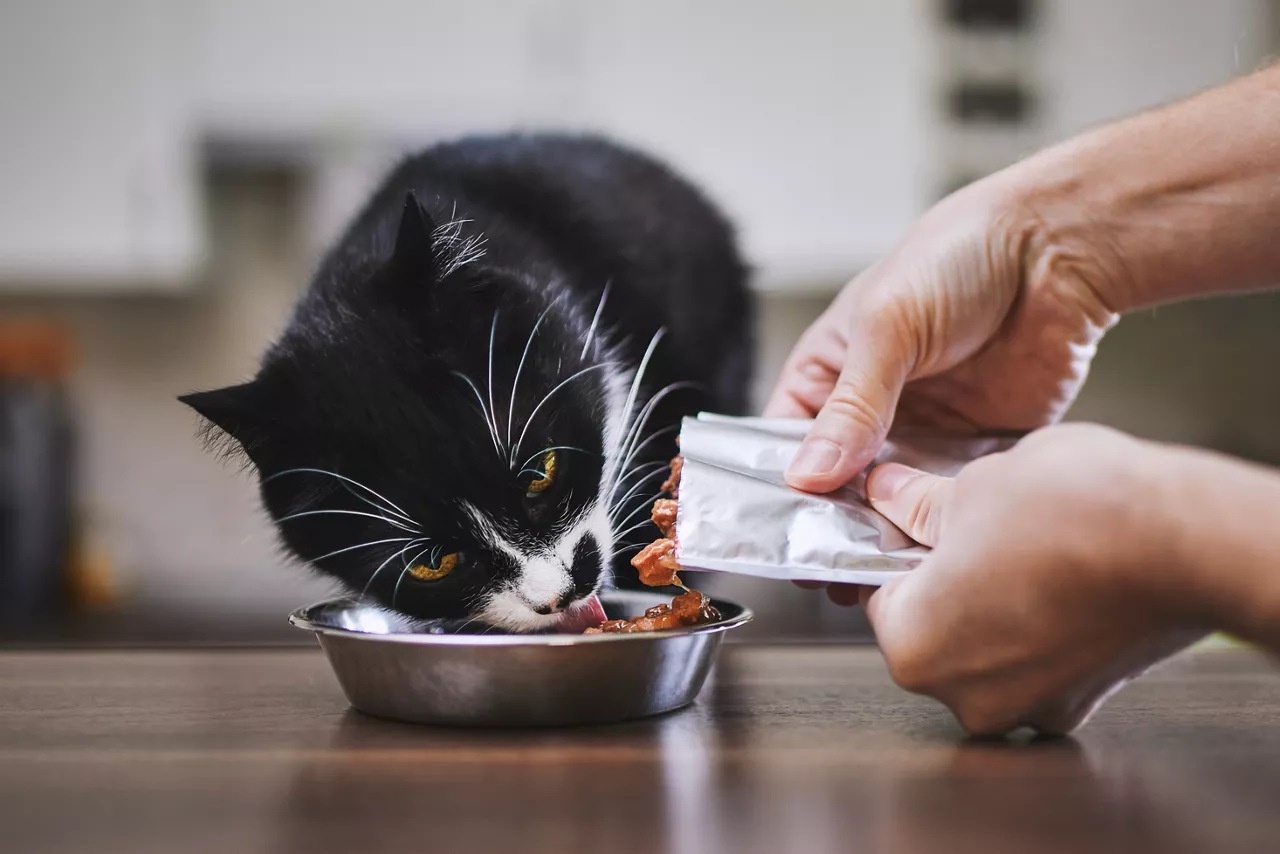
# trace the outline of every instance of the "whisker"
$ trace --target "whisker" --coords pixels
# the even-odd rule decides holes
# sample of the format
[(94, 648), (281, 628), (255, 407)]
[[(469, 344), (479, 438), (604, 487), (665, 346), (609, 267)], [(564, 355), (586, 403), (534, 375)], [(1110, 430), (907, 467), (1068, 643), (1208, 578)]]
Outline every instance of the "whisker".
[(480, 617), (471, 617), (454, 631), (455, 634), (462, 634), (465, 629), (472, 624), (480, 621)]
[(347, 483), (343, 482), (342, 487), (346, 492), (367, 505), (373, 508), (389, 515), (407, 524), (416, 525), (416, 521), (389, 508), (383, 506), (371, 500), (357, 492)]
[(604, 362), (580, 370), (553, 388), (538, 404), (531, 413), (512, 453), (511, 458), (517, 457), (524, 438), (534, 418), (543, 405), (560, 389), (575, 379), (592, 371), (608, 367)]
[(601, 297), (588, 330), (585, 337), (582, 350), (580, 356), (580, 360), (585, 359), (587, 351), (592, 341), (597, 329), (612, 283), (612, 279), (608, 279), (603, 289)]
[(619, 512), (624, 509), (628, 501), (636, 494), (636, 490), (654, 477), (663, 474), (663, 470), (659, 469), (638, 480), (630, 489), (626, 495), (620, 500), (610, 512), (610, 519), (614, 513)]
[(510, 447), (513, 412), (519, 380), (532, 343), (542, 322), (555, 304), (554, 299), (546, 307), (533, 326), (523, 351), (512, 385), (511, 397), (509, 402), (506, 437), (507, 446)]
[(420, 538), (410, 542), (397, 552), (393, 554), (377, 568), (366, 583), (361, 592), (362, 599), (367, 595), (369, 588), (380, 573), (393, 560), (415, 545), (424, 541)]
[(630, 527), (615, 535), (616, 538), (620, 539), (653, 523), (649, 519)]
[[(625, 470), (635, 460), (638, 455), (650, 442), (677, 431), (680, 429), (680, 425), (672, 425), (655, 431), (646, 438), (629, 453), (623, 461), (621, 468)], [(623, 481), (620, 480), (613, 485), (614, 492)], [(670, 461), (663, 461), (659, 464), (669, 467)]]
[(276, 520), (280, 523), (310, 516), (323, 515), (351, 515), (377, 519), (407, 532), (414, 533), (421, 533), (421, 532), (398, 523), (384, 516), (365, 512), (335, 509), (324, 509), (294, 513)]
[(314, 468), (293, 468), (278, 472), (262, 480), (264, 485), (278, 477), (296, 473), (313, 473), (331, 476), (365, 490), (387, 504), (407, 521), (416, 524), (416, 522), (396, 504), (367, 486), (353, 479), (331, 471)]
[(489, 431), (495, 450), (501, 458), (503, 456), (495, 426), (486, 409), (484, 399), (475, 383), (465, 374), (459, 371), (451, 372), (462, 379), (469, 385), (476, 397), (481, 411), (482, 416)]
[(628, 442), (623, 447), (623, 469), (635, 455), (633, 445), (638, 442), (643, 432), (643, 428), (661, 401), (671, 393), (684, 389), (697, 388), (700, 384), (688, 381), (671, 383), (653, 395), (646, 404), (635, 424)]
[(658, 492), (647, 497), (625, 517), (616, 524), (623, 525), (627, 524), (637, 513), (644, 511), (651, 511), (653, 501), (662, 493)]
[[(413, 559), (406, 561), (402, 560), (402, 571), (396, 582), (393, 592), (391, 603), (392, 608), (396, 607), (396, 602), (401, 584), (411, 568), (416, 564), (417, 560), (432, 546), (428, 546), (428, 549), (424, 549), (416, 555)], [(403, 556), (407, 548), (399, 553)]]
[[(493, 401), (493, 371), (494, 353), (496, 330), (499, 314), (499, 309), (495, 309), (491, 326), (491, 330), (489, 342), (488, 363), (488, 395), (489, 411), (491, 416), (496, 422), (496, 411)], [(496, 433), (496, 423), (495, 426), (495, 435)]]
[(348, 547), (331, 552), (316, 558), (307, 559), (309, 563), (315, 563), (333, 556), (353, 550), (376, 545), (394, 542), (403, 542), (412, 540), (416, 538), (403, 537), (405, 538), (394, 538), (386, 539), (364, 543)]
[(655, 350), (665, 333), (665, 327), (657, 330), (651, 339), (633, 377), (624, 409), (624, 417), (623, 428), (615, 443), (614, 452), (614, 466), (610, 468), (608, 482), (612, 482), (621, 468), (618, 464), (622, 461), (619, 456), (624, 438), (630, 434), (630, 426), (635, 416), (635, 407), (643, 377), (646, 371)]
[(640, 473), (654, 468), (669, 467), (669, 463), (662, 461), (654, 461), (642, 464), (629, 469), (617, 482), (614, 488), (614, 494), (632, 477)]
[(532, 455), (522, 463), (522, 467), (526, 466), (533, 460), (552, 450), (564, 450), (577, 451), (586, 454), (592, 453), (584, 449), (572, 446), (550, 446), (539, 451)]

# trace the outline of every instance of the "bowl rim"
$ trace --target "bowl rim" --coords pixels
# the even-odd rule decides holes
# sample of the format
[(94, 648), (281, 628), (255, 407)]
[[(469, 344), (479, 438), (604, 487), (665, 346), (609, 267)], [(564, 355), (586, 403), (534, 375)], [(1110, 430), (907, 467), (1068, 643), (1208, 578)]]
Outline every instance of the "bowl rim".
[[(714, 623), (652, 632), (583, 634), (480, 635), (398, 632), (368, 632), (334, 626), (316, 622), (309, 615), (318, 609), (330, 606), (377, 608), (373, 605), (364, 605), (349, 596), (336, 596), (295, 609), (287, 618), (292, 626), (321, 635), (376, 642), (436, 646), (494, 646), (555, 647), (594, 643), (637, 642), (651, 642), (680, 636), (718, 634), (742, 626), (754, 619), (754, 612), (748, 607), (727, 599), (712, 599), (713, 604), (731, 605), (740, 611), (736, 616)], [(612, 593), (650, 595), (648, 591), (606, 591)]]

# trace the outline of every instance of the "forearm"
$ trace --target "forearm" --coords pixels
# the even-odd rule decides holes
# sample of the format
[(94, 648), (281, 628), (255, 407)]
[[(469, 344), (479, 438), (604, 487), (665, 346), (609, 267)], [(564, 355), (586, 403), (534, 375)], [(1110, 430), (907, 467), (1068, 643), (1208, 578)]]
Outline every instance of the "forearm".
[[(1162, 476), (1164, 512), (1174, 520), (1166, 532), (1175, 566), (1168, 568), (1182, 590), (1166, 590), (1170, 595), (1183, 598), (1189, 613), (1207, 629), (1225, 631), (1280, 654), (1280, 472), (1207, 452), (1168, 448)], [(1164, 567), (1149, 567), (1153, 574), (1163, 573)]]
[(1032, 250), (1043, 253), (1043, 263), (1067, 266), (1090, 286), (1111, 310), (1120, 312), (1199, 295), (1264, 288), (1280, 281), (1280, 108), (1280, 67), (1274, 67), (1190, 99), (1090, 132), (1041, 153), (1009, 169), (1003, 180), (1037, 222)]

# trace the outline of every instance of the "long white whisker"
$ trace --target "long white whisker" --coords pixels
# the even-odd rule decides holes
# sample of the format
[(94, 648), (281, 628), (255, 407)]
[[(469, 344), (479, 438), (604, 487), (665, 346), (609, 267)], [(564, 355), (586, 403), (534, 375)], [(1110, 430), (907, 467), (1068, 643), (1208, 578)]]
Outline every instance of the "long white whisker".
[[(625, 517), (616, 523), (618, 525), (626, 525), (637, 515), (635, 514), (645, 511), (651, 511), (652, 501), (646, 501), (648, 502), (643, 502), (634, 509)], [(653, 494), (656, 498), (657, 493)]]
[[(395, 604), (398, 597), (398, 593), (401, 584), (411, 568), (415, 565), (417, 561), (424, 553), (433, 547), (429, 545), (417, 554), (410, 560), (406, 561), (402, 561), (402, 571), (393, 589), (393, 596), (391, 602), (392, 607), (395, 608)], [(407, 548), (400, 553), (403, 555)]]
[(624, 409), (624, 423), (622, 432), (618, 436), (614, 449), (614, 465), (610, 467), (607, 482), (612, 483), (617, 474), (621, 469), (618, 464), (621, 460), (617, 455), (621, 449), (623, 438), (631, 433), (629, 425), (635, 417), (635, 407), (643, 377), (654, 352), (665, 333), (665, 327), (657, 330), (649, 343), (633, 378)]
[(361, 593), (361, 599), (366, 596), (369, 588), (380, 572), (396, 558), (402, 555), (405, 551), (422, 542), (421, 537), (409, 543), (397, 552), (393, 554), (377, 568), (366, 583)]
[(615, 493), (619, 489), (632, 477), (640, 473), (656, 468), (668, 467), (670, 463), (659, 461), (654, 461), (636, 466), (628, 470), (617, 482), (614, 488)]
[(640, 479), (632, 486), (628, 492), (615, 506), (614, 510), (610, 514), (610, 518), (615, 513), (625, 509), (627, 502), (636, 494), (636, 490), (655, 476), (663, 474), (662, 470), (657, 470)]
[(526, 466), (534, 459), (552, 450), (564, 450), (577, 451), (588, 455), (590, 452), (584, 449), (572, 446), (550, 446), (533, 454), (522, 463), (522, 467)]
[(281, 476), (297, 473), (313, 473), (331, 476), (365, 490), (387, 504), (408, 522), (417, 523), (396, 504), (367, 486), (353, 479), (334, 472), (313, 468), (294, 468), (278, 472), (264, 479), (261, 483), (265, 484)]
[[(658, 430), (648, 436), (627, 455), (623, 461), (621, 467), (624, 470), (629, 467), (643, 449), (651, 442), (664, 436), (677, 431), (680, 429), (680, 425), (672, 425)], [(611, 487), (616, 491), (620, 481)], [(664, 462), (663, 465), (669, 465), (669, 462)]]
[(343, 482), (341, 485), (346, 492), (359, 500), (364, 504), (407, 524), (413, 525), (417, 524), (414, 520), (389, 508), (375, 502), (357, 492), (347, 483)]
[(585, 358), (586, 354), (595, 334), (613, 281), (610, 278), (606, 283), (602, 291), (601, 297), (584, 340), (582, 351), (580, 355), (580, 360)]
[(377, 519), (405, 531), (412, 533), (421, 533), (419, 531), (396, 522), (384, 516), (360, 511), (333, 509), (324, 509), (294, 513), (276, 520), (280, 523), (310, 516), (323, 515), (351, 515)]
[[(495, 308), (489, 341), (488, 364), (488, 385), (487, 389), (488, 393), (489, 410), (492, 418), (496, 420), (496, 411), (493, 401), (493, 371), (494, 353), (496, 330), (499, 314), (499, 310)], [(495, 435), (496, 433), (496, 423), (495, 426)]]
[(528, 338), (512, 384), (512, 388), (508, 412), (506, 439), (508, 447), (510, 446), (513, 411), (520, 377), (532, 343), (542, 322), (555, 304), (554, 299), (540, 315), (534, 325)]
[(651, 520), (647, 519), (626, 529), (614, 535), (616, 539), (621, 539), (634, 532), (653, 524)]
[(475, 383), (466, 375), (459, 371), (453, 371), (453, 374), (464, 380), (472, 390), (476, 397), (495, 449), (499, 456), (503, 456), (496, 429), (486, 409), (484, 399)]
[(333, 556), (353, 550), (376, 545), (394, 542), (403, 542), (412, 540), (416, 538), (405, 537), (401, 538), (393, 538), (374, 541), (364, 543), (337, 550), (315, 558), (308, 559), (308, 562), (315, 563)]
[(560, 389), (575, 379), (592, 371), (608, 367), (604, 362), (580, 370), (553, 388), (538, 404), (530, 414), (511, 455), (512, 460), (517, 457), (524, 438), (534, 418), (543, 405)]
[(640, 441), (644, 428), (656, 407), (669, 393), (688, 388), (696, 388), (700, 384), (686, 381), (670, 384), (651, 397), (642, 410), (633, 427), (632, 434), (619, 453), (622, 457), (622, 462), (618, 470), (623, 470), (635, 456), (635, 443)]

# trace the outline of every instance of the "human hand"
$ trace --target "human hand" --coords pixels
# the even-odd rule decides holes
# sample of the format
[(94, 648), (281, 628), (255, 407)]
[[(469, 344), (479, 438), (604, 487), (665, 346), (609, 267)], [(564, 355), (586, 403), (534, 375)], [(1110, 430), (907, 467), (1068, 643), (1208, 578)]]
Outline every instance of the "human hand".
[(1078, 393), (1100, 336), (1117, 318), (1101, 296), (1117, 267), (1100, 247), (1083, 256), (1046, 241), (1036, 211), (1016, 192), (1021, 178), (1015, 168), (974, 184), (946, 199), (923, 217), (890, 256), (849, 283), (793, 349), (765, 412), (772, 416), (817, 417), (787, 476), (789, 484), (805, 491), (826, 492), (842, 486), (870, 463), (893, 424), (954, 432), (1037, 428), (1056, 421)]
[(1066, 425), (1035, 432), (1012, 450), (976, 461), (951, 480), (891, 463), (872, 470), (867, 484), (873, 506), (916, 540), (934, 549), (916, 569), (875, 591), (861, 589), (867, 613), (895, 682), (908, 690), (934, 697), (949, 707), (967, 730), (976, 734), (1001, 734), (1024, 725), (1049, 733), (1066, 733), (1082, 724), (1106, 697), (1130, 678), (1204, 634), (1209, 617), (1198, 612), (1191, 579), (1182, 577), (1169, 503), (1187, 501), (1184, 491), (1168, 489), (1162, 480), (1181, 451), (1141, 442), (1102, 427)]

